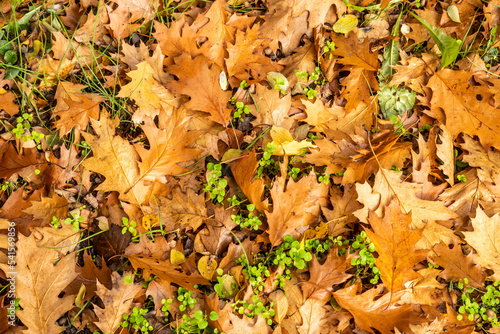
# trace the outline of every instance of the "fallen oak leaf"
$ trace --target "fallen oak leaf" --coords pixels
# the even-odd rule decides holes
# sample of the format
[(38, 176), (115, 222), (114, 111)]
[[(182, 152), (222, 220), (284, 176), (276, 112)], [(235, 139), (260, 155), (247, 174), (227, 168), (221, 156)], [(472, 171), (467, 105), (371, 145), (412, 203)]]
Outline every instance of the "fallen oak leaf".
[[(16, 259), (17, 263), (16, 268), (18, 278), (16, 282), (16, 297), (20, 298), (20, 305), (24, 310), (16, 310), (16, 316), (29, 328), (22, 333), (29, 334), (48, 334), (59, 333), (64, 329), (57, 324), (57, 320), (68, 311), (73, 308), (74, 296), (70, 294), (58, 299), (58, 297), (62, 290), (76, 278), (77, 274), (75, 270), (76, 258), (70, 254), (63, 257), (54, 265), (54, 261), (58, 258), (57, 252), (50, 249), (37, 247), (34, 236), (26, 237), (18, 233)], [(6, 272), (12, 271), (7, 264), (0, 264), (0, 269)]]
[(124, 272), (123, 277), (116, 272), (112, 272), (112, 289), (110, 290), (103, 284), (97, 281), (97, 290), (96, 294), (100, 297), (106, 307), (103, 309), (97, 306), (93, 309), (100, 320), (94, 324), (97, 326), (105, 333), (114, 333), (120, 326), (123, 314), (128, 313), (132, 307), (133, 299), (142, 289), (142, 284), (136, 283), (127, 284), (124, 277), (133, 276), (132, 272)]
[(372, 211), (369, 215), (368, 220), (373, 231), (366, 228), (367, 234), (377, 250), (378, 256), (375, 264), (380, 271), (382, 280), (386, 288), (392, 293), (404, 288), (404, 283), (410, 280), (416, 279), (421, 277), (412, 269), (416, 264), (424, 259), (427, 253), (427, 250), (416, 250), (415, 247), (422, 235), (422, 231), (417, 229), (409, 229), (412, 221), (411, 214), (403, 214), (397, 201), (392, 201), (390, 205), (386, 207), (384, 217), (380, 217)]
[(284, 235), (298, 236), (297, 228), (311, 224), (319, 216), (321, 207), (326, 206), (326, 200), (328, 193), (328, 185), (322, 182), (317, 182), (315, 173), (313, 171), (307, 176), (302, 178), (296, 182), (291, 178), (286, 183), (287, 175), (286, 170), (288, 163), (286, 158), (281, 167), (281, 176), (276, 179), (270, 191), (271, 196), (273, 200), (273, 212), (266, 211), (265, 213), (268, 221), (270, 242), (274, 247), (282, 243)]

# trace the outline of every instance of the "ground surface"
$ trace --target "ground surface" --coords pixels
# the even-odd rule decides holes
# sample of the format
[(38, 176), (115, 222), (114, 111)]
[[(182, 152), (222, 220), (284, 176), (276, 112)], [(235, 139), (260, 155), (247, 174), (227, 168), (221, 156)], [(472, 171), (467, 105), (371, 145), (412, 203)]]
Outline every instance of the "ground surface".
[(45, 2), (5, 0), (1, 5), (0, 30), (0, 218), (0, 333), (416, 333), (497, 333), (500, 308), (500, 124), (499, 35), (500, 7), (498, 1), (359, 1), (224, 1), (92, 0)]

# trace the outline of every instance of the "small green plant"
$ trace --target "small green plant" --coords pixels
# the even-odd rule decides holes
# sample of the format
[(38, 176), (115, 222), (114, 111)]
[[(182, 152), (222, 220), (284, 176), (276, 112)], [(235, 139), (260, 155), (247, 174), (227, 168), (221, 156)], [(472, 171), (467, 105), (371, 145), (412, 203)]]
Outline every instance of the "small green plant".
[[(80, 214), (79, 211), (77, 212), (72, 212), (70, 215), (71, 217), (65, 219), (64, 222), (65, 224), (72, 225), (73, 227), (73, 231), (76, 232), (80, 229), (80, 223), (83, 223), (84, 219)], [(80, 211), (81, 210), (85, 208), (85, 206), (80, 207)], [(52, 221), (54, 224), (54, 219), (55, 217), (54, 216)]]
[(271, 318), (275, 316), (275, 311), (273, 307), (275, 303), (271, 301), (269, 305), (264, 305), (264, 301), (257, 295), (253, 295), (251, 299), (251, 303), (244, 301), (238, 300), (232, 305), (235, 312), (237, 312), (250, 318), (252, 318), (255, 316), (262, 315), (263, 318), (267, 320), (268, 325), (272, 325), (273, 322)]
[(465, 176), (466, 175), (460, 174), (457, 175), (457, 180), (460, 182), (466, 182), (467, 180)]
[(169, 298), (168, 300), (164, 299), (162, 299), (161, 303), (162, 301), (161, 311), (165, 313), (163, 314), (167, 317), (169, 316), (169, 312), (171, 308), (171, 303), (172, 305), (173, 300)]
[[(207, 316), (200, 310), (195, 311), (192, 316), (187, 315), (186, 313), (193, 309), (197, 301), (193, 296), (192, 292), (182, 287), (179, 287), (177, 300), (182, 303), (179, 307), (180, 312), (185, 312), (182, 316), (182, 321), (176, 331), (176, 333), (186, 334), (197, 333), (195, 334), (208, 333), (212, 333), (216, 334), (219, 333), (217, 329), (211, 329), (208, 325)], [(162, 311), (167, 313), (173, 300), (162, 301)], [(218, 319), (218, 314), (212, 311), (209, 316), (210, 320), (215, 321)]]
[(223, 203), (226, 193), (227, 181), (222, 176), (222, 164), (207, 163), (207, 170), (210, 174), (207, 183), (204, 188), (204, 192), (209, 192), (210, 200), (214, 201), (218, 203)]
[[(361, 231), (352, 241), (351, 247), (352, 247), (351, 253), (353, 253), (357, 250), (359, 250), (358, 256), (351, 259), (351, 265), (357, 268), (357, 275), (369, 273), (373, 277), (369, 280), (371, 284), (377, 284), (379, 280), (380, 276), (380, 271), (375, 265), (376, 260), (373, 254), (376, 251), (375, 246), (368, 237), (365, 231)], [(349, 242), (347, 239), (343, 244), (348, 244)]]
[[(220, 332), (216, 329), (212, 329), (208, 326), (207, 315), (200, 310), (198, 310), (190, 317), (184, 313), (182, 317), (182, 321), (180, 325), (177, 329), (177, 333), (186, 334), (193, 334), (212, 333), (216, 334)], [(211, 321), (216, 321), (219, 317), (217, 313), (212, 310), (209, 316)]]
[(123, 320), (120, 324), (121, 327), (126, 328), (130, 327), (136, 330), (140, 330), (143, 334), (147, 334), (151, 331), (153, 331), (153, 326), (149, 325), (148, 321), (143, 317), (147, 313), (147, 309), (142, 309), (144, 308), (139, 309), (138, 307), (134, 307), (131, 315), (123, 314)]
[(234, 121), (238, 121), (243, 118), (242, 117), (243, 114), (247, 115), (250, 113), (249, 108), (248, 106), (247, 106), (242, 102), (239, 101), (235, 103), (236, 108), (237, 108), (233, 115), (233, 116)]
[(179, 307), (179, 310), (182, 312), (186, 311), (189, 307), (189, 309), (193, 309), (194, 308), (194, 304), (196, 304), (196, 299), (192, 297), (192, 292), (182, 287), (179, 287), (178, 291), (178, 295), (177, 299), (182, 303)]
[[(469, 280), (465, 278), (457, 283), (457, 287), (462, 293), (459, 300), (459, 304), (461, 304), (458, 311), (460, 313), (457, 317), (458, 320), (462, 320), (465, 314), (470, 321), (476, 321), (480, 327), (482, 327), (488, 324), (495, 328), (500, 325), (497, 314), (500, 314), (500, 281), (496, 281), (487, 285), (485, 291), (466, 286)], [(450, 290), (453, 290), (453, 282), (450, 282)]]
[(254, 216), (252, 212), (256, 209), (254, 204), (250, 204), (246, 206), (249, 212), (247, 217), (246, 217), (241, 213), (237, 215), (231, 215), (232, 220), (242, 228), (247, 228), (255, 230), (258, 230), (262, 223), (258, 216)]
[(127, 232), (131, 233), (134, 238), (137, 234), (137, 228), (136, 230), (137, 223), (134, 221), (129, 221), (127, 217), (122, 217), (122, 234), (124, 234)]
[(17, 117), (17, 122), (16, 126), (12, 131), (16, 137), (16, 138), (21, 139), (24, 141), (33, 140), (37, 145), (37, 149), (41, 149), (40, 141), (44, 138), (44, 134), (40, 133), (39, 134), (36, 130), (32, 130), (31, 123), (33, 120), (33, 115), (28, 113), (23, 113), (21, 116)]
[(277, 161), (271, 159), (273, 153), (278, 147), (270, 142), (267, 144), (262, 157), (259, 162), (259, 165), (255, 178), (258, 178), (262, 176), (265, 170), (269, 175), (275, 175), (279, 169), (279, 165)]

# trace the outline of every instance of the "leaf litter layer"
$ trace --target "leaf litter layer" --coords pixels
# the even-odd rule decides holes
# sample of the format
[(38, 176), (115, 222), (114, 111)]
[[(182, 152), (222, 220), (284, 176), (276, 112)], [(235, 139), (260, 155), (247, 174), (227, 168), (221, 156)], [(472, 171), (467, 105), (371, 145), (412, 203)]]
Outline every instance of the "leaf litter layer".
[(0, 30), (0, 183), (0, 333), (442, 333), (498, 333), (500, 306), (500, 139), (499, 118), (500, 58), (497, 26), (500, 20), (499, 4), (494, 1), (387, 1), (241, 1), (84, 0), (64, 2), (6, 1), (1, 5)]

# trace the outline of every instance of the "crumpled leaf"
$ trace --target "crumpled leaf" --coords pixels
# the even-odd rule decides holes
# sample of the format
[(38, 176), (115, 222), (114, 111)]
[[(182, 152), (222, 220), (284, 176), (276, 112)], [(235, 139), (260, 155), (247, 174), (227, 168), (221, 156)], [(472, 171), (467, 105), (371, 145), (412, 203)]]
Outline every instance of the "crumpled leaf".
[(307, 140), (303, 140), (299, 142), (293, 139), (289, 131), (283, 128), (277, 126), (273, 126), (271, 129), (270, 134), (273, 140), (272, 144), (278, 147), (273, 152), (274, 155), (284, 155), (282, 154), (291, 155), (301, 155), (304, 149), (311, 148), (315, 148), (316, 146)]

